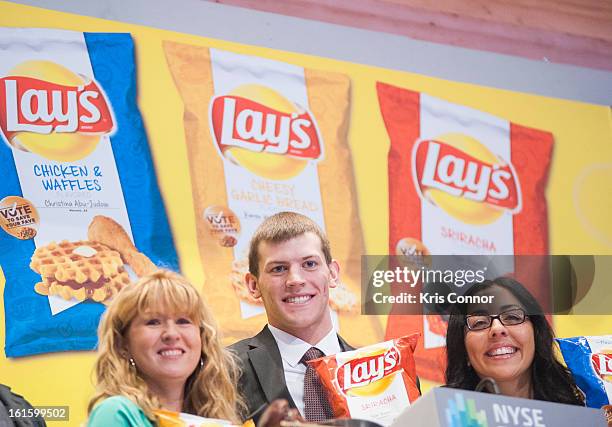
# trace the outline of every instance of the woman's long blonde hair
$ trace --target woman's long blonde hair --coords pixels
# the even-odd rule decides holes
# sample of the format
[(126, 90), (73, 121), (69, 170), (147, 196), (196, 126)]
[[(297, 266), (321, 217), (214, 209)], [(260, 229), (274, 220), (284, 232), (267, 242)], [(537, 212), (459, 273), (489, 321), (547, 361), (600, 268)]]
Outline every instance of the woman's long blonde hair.
[(217, 331), (217, 327), (211, 312), (196, 289), (184, 278), (178, 274), (167, 270), (159, 270), (122, 290), (114, 299), (102, 317), (98, 330), (99, 345), (97, 358), (94, 369), (96, 380), (96, 393), (89, 403), (88, 408), (89, 414), (97, 403), (106, 398), (117, 395), (127, 397), (139, 406), (151, 420), (155, 419), (154, 410), (161, 408), (159, 399), (151, 393), (146, 383), (139, 374), (137, 368), (130, 365), (125, 339), (128, 327), (136, 316), (147, 312), (178, 313), (187, 315), (200, 327), (201, 333), (203, 367), (199, 364), (186, 383), (184, 396), (183, 411), (205, 417), (226, 419), (236, 423), (240, 422), (238, 414), (244, 410), (244, 404), (236, 389), (239, 376), (239, 370), (233, 355), (222, 347)]

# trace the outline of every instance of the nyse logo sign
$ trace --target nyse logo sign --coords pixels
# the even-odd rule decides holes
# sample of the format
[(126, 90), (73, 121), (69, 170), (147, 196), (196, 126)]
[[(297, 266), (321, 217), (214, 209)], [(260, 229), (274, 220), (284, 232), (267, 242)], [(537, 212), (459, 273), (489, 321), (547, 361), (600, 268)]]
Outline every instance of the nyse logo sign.
[(500, 427), (547, 427), (544, 422), (543, 411), (539, 409), (503, 404), (494, 404), (492, 406), (494, 418), (495, 426)]

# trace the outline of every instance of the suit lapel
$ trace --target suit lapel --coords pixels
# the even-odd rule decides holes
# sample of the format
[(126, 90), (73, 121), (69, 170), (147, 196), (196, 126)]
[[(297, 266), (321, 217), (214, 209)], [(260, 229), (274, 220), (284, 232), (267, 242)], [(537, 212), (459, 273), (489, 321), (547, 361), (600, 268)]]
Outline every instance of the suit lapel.
[[(287, 387), (284, 374), (281, 355), (275, 340), (267, 325), (261, 332), (249, 341), (248, 357), (254, 369), (255, 374), (267, 400), (269, 402), (279, 398), (286, 399), (289, 403), (291, 407), (296, 407)], [(348, 351), (355, 349), (344, 341), (342, 337), (338, 336), (339, 343), (342, 351)]]
[(282, 398), (287, 400), (292, 408), (296, 406), (288, 390), (285, 379), (281, 356), (277, 345), (272, 334), (266, 326), (259, 334), (252, 338), (249, 344), (251, 348), (248, 352), (249, 359), (253, 367), (258, 380), (264, 392), (267, 401), (271, 402), (275, 399)]
[(343, 352), (355, 350), (355, 348), (351, 346), (339, 335), (338, 334), (338, 339), (342, 353)]

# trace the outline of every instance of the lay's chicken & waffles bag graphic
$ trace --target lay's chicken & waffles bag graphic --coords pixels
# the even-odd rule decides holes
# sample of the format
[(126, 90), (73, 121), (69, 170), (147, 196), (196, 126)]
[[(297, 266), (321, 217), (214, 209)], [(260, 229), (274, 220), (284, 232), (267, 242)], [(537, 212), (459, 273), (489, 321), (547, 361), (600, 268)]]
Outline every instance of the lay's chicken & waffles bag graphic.
[(159, 266), (178, 269), (178, 261), (155, 174), (142, 121), (136, 105), (136, 85), (133, 41), (129, 34), (84, 33), (43, 29), (0, 28), (0, 169), (3, 173), (0, 189), (0, 263), (5, 277), (4, 302), (6, 329), (5, 355), (12, 357), (67, 350), (90, 350), (95, 348), (98, 320), (108, 302), (134, 279), (153, 271)]
[[(548, 255), (548, 223), (545, 193), (553, 146), (553, 134), (522, 126), (484, 112), (428, 95), (378, 82), (377, 87), (380, 108), (391, 143), (388, 159), (390, 228), (389, 233), (389, 254), (409, 257), (435, 255)], [(388, 316), (387, 339), (415, 331), (422, 332), (423, 338), (416, 351), (417, 372), (421, 377), (444, 382), (446, 318), (439, 314), (427, 314), (423, 316)], [(529, 266), (530, 258), (522, 257), (505, 272), (532, 279), (525, 285), (546, 309), (550, 296), (550, 287), (543, 285), (548, 278), (538, 259)]]
[(360, 258), (363, 253), (363, 241), (357, 209), (351, 157), (347, 140), (350, 100), (350, 81), (345, 75), (308, 69), (278, 61), (205, 47), (166, 42), (164, 48), (169, 67), (185, 106), (184, 125), (189, 156), (199, 249), (206, 276), (204, 291), (229, 342), (256, 334), (266, 322), (262, 301), (251, 297), (243, 280), (248, 268), (248, 245), (255, 230), (266, 217), (282, 211), (294, 211), (310, 217), (328, 234), (334, 256), (342, 266), (341, 285), (330, 290), (330, 306), (345, 338), (353, 344), (379, 341), (383, 333), (377, 320), (359, 316), (360, 286)]

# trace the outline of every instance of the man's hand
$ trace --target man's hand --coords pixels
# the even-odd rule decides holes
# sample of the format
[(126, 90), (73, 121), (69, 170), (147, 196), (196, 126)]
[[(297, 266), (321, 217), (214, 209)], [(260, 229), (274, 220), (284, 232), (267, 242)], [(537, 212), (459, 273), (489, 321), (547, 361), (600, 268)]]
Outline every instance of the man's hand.
[(283, 399), (276, 399), (266, 409), (262, 415), (257, 426), (258, 427), (280, 427), (282, 420), (292, 421), (298, 421), (305, 422), (297, 409), (290, 409), (287, 401)]

